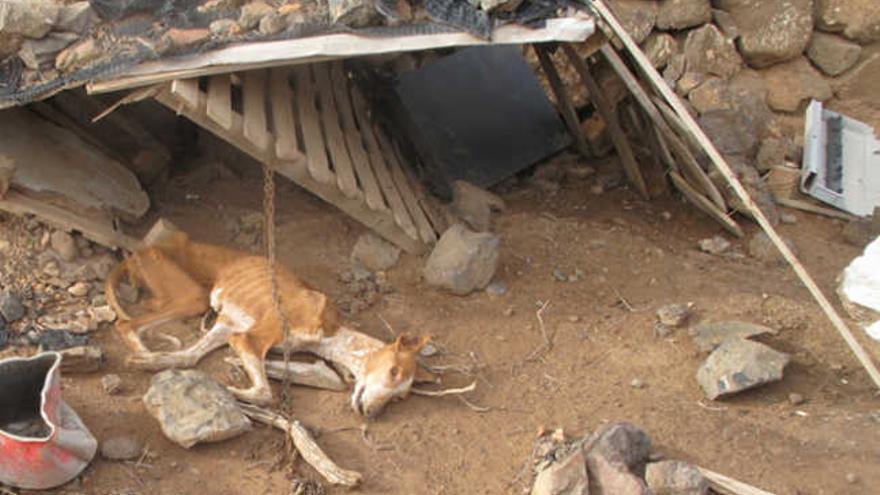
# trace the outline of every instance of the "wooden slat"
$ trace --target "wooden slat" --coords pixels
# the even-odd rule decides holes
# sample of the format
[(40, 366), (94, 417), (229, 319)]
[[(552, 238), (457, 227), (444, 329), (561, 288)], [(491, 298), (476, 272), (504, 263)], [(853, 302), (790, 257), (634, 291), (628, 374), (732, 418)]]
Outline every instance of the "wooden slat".
[(330, 168), (320, 124), (318, 113), (315, 102), (311, 70), (308, 64), (294, 67), (295, 80), (296, 82), (295, 93), (299, 110), (300, 124), (302, 128), (304, 149), (307, 159), (309, 173), (318, 183), (329, 184), (336, 181), (334, 175)]
[(340, 115), (347, 145), (368, 207), (376, 211), (388, 210), (374, 173), (370, 166), (369, 160), (360, 131), (357, 126), (353, 112), (348, 86), (349, 85), (341, 60), (332, 63), (330, 71), (338, 111)]
[(676, 172), (672, 171), (669, 175), (676, 188), (695, 206), (720, 222), (724, 228), (733, 234), (738, 237), (743, 237), (744, 233), (735, 221), (732, 220), (729, 216), (701, 194), (683, 178)]
[(552, 60), (545, 50), (545, 49), (537, 45), (532, 45), (557, 101), (558, 107), (565, 123), (575, 141), (576, 146), (580, 154), (586, 157), (591, 157), (590, 149), (585, 137), (580, 127), (576, 112), (573, 104), (566, 91), (563, 83)]
[(402, 162), (393, 145), (388, 137), (379, 126), (374, 123), (374, 127), (379, 144), (387, 163), (389, 164), (393, 180), (405, 203), (411, 216), (414, 220), (420, 236), (423, 241), (428, 244), (434, 244), (437, 240), (436, 233), (430, 223), (425, 213), (422, 209), (417, 198), (404, 174)]
[(243, 96), (244, 137), (260, 149), (269, 149), (271, 137), (268, 131), (266, 108), (266, 74), (264, 70), (256, 70), (244, 73)]
[(346, 147), (345, 139), (341, 129), (329, 73), (329, 65), (325, 63), (313, 64), (312, 68), (321, 104), (321, 118), (325, 134), (325, 139), (336, 174), (337, 183), (341, 191), (348, 197), (357, 197), (361, 194), (357, 182), (351, 158)]
[[(590, 98), (600, 115), (605, 121), (611, 138), (621, 160), (625, 173), (636, 189), (644, 198), (648, 197), (647, 187), (627, 138), (621, 128), (615, 112), (611, 104), (606, 98), (599, 85), (591, 75), (585, 62), (570, 45), (566, 44), (562, 48), (570, 62), (574, 66), (587, 90)], [(578, 132), (582, 134), (579, 127)]]
[[(441, 235), (449, 227), (447, 218), (442, 211), (442, 207), (433, 198), (429, 196), (419, 180), (414, 176), (412, 167), (406, 167), (402, 170), (411, 188), (415, 193), (422, 209), (426, 214), (435, 232)], [(395, 147), (398, 157), (402, 156), (399, 146), (395, 142)]]
[(296, 126), (296, 122), (293, 110), (293, 94), (290, 87), (289, 69), (277, 68), (270, 71), (270, 101), (272, 109), (272, 115), (275, 139), (275, 153), (278, 158), (284, 160), (297, 160), (305, 158), (299, 149)]
[(197, 77), (192, 79), (182, 79), (174, 80), (171, 84), (171, 93), (191, 109), (197, 109), (199, 102), (199, 92), (198, 81)]
[(409, 235), (414, 239), (419, 239), (419, 234), (411, 218), (401, 197), (394, 184), (388, 167), (373, 129), (372, 122), (367, 107), (366, 101), (357, 88), (352, 85), (351, 90), (352, 102), (358, 124), (364, 138), (372, 167), (381, 188), (387, 200), (396, 223)]
[(231, 90), (230, 76), (225, 74), (211, 77), (208, 84), (208, 94), (206, 111), (208, 116), (221, 127), (227, 130), (231, 130), (233, 124)]

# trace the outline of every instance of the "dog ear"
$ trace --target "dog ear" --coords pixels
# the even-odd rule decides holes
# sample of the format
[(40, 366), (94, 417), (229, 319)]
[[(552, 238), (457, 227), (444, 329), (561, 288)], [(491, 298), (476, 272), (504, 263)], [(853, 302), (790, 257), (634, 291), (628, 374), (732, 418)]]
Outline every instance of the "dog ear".
[(430, 336), (422, 336), (405, 333), (397, 337), (394, 346), (396, 351), (407, 351), (415, 353), (419, 352), (422, 348), (430, 342), (431, 338)]

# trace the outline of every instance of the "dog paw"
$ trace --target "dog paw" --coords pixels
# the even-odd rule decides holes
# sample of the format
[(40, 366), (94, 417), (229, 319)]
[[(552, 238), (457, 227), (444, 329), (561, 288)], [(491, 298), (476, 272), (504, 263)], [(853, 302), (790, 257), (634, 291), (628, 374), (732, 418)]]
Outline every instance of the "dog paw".
[(227, 387), (228, 390), (238, 399), (244, 402), (259, 406), (266, 406), (271, 405), (273, 399), (270, 391), (259, 390), (251, 388), (249, 389), (244, 389), (233, 387)]

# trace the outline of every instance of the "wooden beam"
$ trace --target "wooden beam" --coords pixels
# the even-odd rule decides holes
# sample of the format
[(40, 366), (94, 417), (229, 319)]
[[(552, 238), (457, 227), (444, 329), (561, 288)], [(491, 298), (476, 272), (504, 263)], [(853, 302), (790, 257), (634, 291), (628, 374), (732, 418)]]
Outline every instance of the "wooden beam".
[(774, 495), (774, 494), (721, 474), (701, 467), (696, 467), (704, 477), (709, 480), (711, 488), (716, 491), (725, 495)]
[(647, 187), (627, 138), (620, 126), (619, 121), (610, 103), (606, 98), (600, 87), (591, 74), (585, 62), (569, 44), (565, 44), (561, 47), (571, 63), (574, 66), (587, 90), (589, 96), (594, 105), (606, 123), (608, 131), (620, 158), (625, 172), (630, 181), (643, 198), (649, 198)]
[(676, 171), (670, 171), (669, 176), (672, 181), (674, 186), (693, 204), (698, 208), (718, 221), (728, 231), (738, 237), (743, 237), (744, 233), (737, 223), (732, 220), (729, 216), (701, 194), (682, 177)]
[(558, 109), (575, 142), (576, 147), (581, 155), (587, 157), (591, 157), (589, 146), (581, 129), (574, 106), (566, 91), (563, 83), (552, 60), (544, 48), (537, 45), (532, 45), (553, 92), (556, 98)]
[[(730, 185), (738, 197), (792, 268), (827, 316), (837, 331), (878, 388), (880, 388), (880, 373), (870, 356), (858, 341), (809, 273), (791, 249), (782, 239), (713, 144), (686, 109), (678, 97), (656, 70), (641, 50), (601, 0), (595, 0), (591, 5), (622, 41), (625, 47), (651, 83), (676, 112), (697, 141), (707, 153), (710, 159)], [(606, 44), (605, 48), (610, 50)]]

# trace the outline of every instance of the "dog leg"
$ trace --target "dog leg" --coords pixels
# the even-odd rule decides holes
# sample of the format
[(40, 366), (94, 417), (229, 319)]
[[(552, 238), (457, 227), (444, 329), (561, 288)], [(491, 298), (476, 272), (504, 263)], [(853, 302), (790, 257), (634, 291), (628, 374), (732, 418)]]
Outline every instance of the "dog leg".
[(230, 344), (241, 359), (242, 365), (252, 384), (250, 388), (244, 389), (233, 387), (227, 387), (239, 400), (257, 405), (269, 405), (272, 401), (272, 392), (265, 369), (264, 362), (266, 352), (255, 348), (248, 339), (250, 335), (234, 335), (230, 340)]
[(229, 337), (234, 331), (226, 322), (219, 319), (213, 327), (188, 349), (172, 352), (150, 352), (133, 355), (128, 360), (128, 364), (138, 368), (153, 371), (171, 368), (186, 368), (195, 366), (204, 356), (226, 344)]

